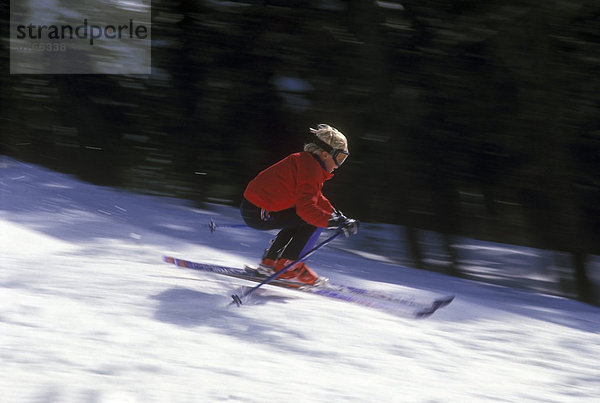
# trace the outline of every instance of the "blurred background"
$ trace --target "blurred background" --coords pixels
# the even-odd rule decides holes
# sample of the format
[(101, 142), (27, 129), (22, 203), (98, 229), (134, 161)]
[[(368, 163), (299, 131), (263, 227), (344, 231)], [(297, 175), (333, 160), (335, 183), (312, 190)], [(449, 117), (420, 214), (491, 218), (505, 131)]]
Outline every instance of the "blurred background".
[[(410, 255), (411, 266), (462, 276), (455, 238), (464, 237), (553, 251), (563, 263), (548, 262), (564, 271), (557, 286), (561, 294), (599, 304), (590, 271), (592, 255), (600, 255), (600, 8), (598, 1), (490, 1), (253, 0), (152, 0), (152, 75), (9, 75), (8, 4), (2, 4), (0, 117), (0, 153), (73, 174), (89, 182), (147, 193), (186, 198), (199, 204), (210, 202), (238, 205), (247, 182), (262, 169), (302, 147), (311, 126), (327, 122), (348, 135), (351, 157), (325, 187), (325, 195), (347, 215), (365, 221), (400, 225), (406, 241), (397, 245)], [(428, 245), (420, 235), (424, 230), (439, 234), (445, 256), (443, 265), (426, 258)], [(52, 7), (68, 9), (68, 0), (55, 0)]]

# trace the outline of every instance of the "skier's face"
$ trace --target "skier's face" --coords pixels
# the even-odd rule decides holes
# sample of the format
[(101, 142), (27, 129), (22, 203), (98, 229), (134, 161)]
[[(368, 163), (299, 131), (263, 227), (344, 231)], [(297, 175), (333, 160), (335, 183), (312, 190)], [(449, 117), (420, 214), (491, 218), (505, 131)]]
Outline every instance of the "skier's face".
[(321, 158), (325, 165), (326, 169), (327, 172), (331, 173), (336, 169), (338, 168), (337, 164), (336, 164), (334, 159), (328, 152), (324, 151), (321, 154)]

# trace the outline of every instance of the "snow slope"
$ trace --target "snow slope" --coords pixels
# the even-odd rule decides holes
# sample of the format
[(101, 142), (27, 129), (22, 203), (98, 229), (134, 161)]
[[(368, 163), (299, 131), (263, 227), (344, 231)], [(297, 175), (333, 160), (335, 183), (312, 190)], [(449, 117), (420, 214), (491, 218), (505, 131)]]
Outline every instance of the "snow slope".
[[(365, 308), (266, 286), (254, 306), (228, 307), (230, 293), (244, 281), (187, 271), (162, 263), (161, 256), (168, 253), (194, 260), (230, 265), (256, 262), (272, 234), (241, 228), (224, 228), (211, 235), (207, 225), (211, 217), (222, 223), (240, 223), (235, 209), (216, 205), (201, 211), (180, 200), (143, 196), (82, 183), (75, 178), (0, 156), (0, 400), (4, 402), (185, 402), (218, 401), (270, 402), (296, 401), (431, 402), (503, 401), (510, 402), (600, 402), (600, 310), (574, 301), (494, 286), (396, 266), (367, 249), (350, 254), (337, 247), (326, 248), (311, 259), (313, 268), (337, 282), (418, 297), (453, 293), (458, 296), (451, 305), (425, 320), (412, 320)], [(354, 249), (360, 240), (360, 232), (353, 241)]]

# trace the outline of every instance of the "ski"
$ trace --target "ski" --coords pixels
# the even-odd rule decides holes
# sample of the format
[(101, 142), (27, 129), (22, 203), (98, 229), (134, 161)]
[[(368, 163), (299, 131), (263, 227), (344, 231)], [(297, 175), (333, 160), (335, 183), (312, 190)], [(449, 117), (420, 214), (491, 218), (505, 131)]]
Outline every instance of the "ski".
[[(273, 286), (280, 287), (317, 295), (337, 300), (381, 310), (401, 316), (417, 318), (426, 318), (452, 302), (454, 295), (425, 301), (409, 297), (401, 297), (377, 291), (327, 282), (316, 286), (307, 286), (276, 279), (267, 284)], [(209, 273), (219, 274), (258, 283), (262, 282), (266, 277), (260, 274), (254, 269), (250, 267), (238, 268), (205, 263), (200, 263), (168, 256), (163, 257), (165, 262), (184, 268)]]

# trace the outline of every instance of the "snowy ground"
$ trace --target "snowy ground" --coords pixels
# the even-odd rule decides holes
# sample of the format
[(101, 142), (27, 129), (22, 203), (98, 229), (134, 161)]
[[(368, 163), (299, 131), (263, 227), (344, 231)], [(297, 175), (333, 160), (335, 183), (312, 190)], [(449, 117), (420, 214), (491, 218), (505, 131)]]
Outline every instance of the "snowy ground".
[[(499, 401), (520, 402), (600, 402), (600, 310), (574, 301), (443, 276), (393, 265), (368, 248), (358, 254), (339, 251), (345, 240), (320, 252), (311, 261), (313, 267), (336, 282), (414, 296), (457, 294), (456, 301), (427, 320), (410, 320), (374, 310), (280, 289), (266, 289), (260, 294), (263, 304), (230, 308), (228, 294), (244, 281), (191, 272), (161, 263), (161, 255), (168, 253), (194, 260), (233, 265), (256, 261), (271, 235), (243, 228), (223, 229), (211, 234), (206, 226), (212, 216), (220, 222), (239, 223), (235, 209), (214, 206), (209, 210), (194, 209), (182, 201), (137, 195), (83, 183), (71, 177), (0, 156), (0, 400), (4, 402), (186, 402), (215, 401), (274, 402), (294, 401), (441, 402)], [(361, 233), (351, 241), (356, 250)]]

